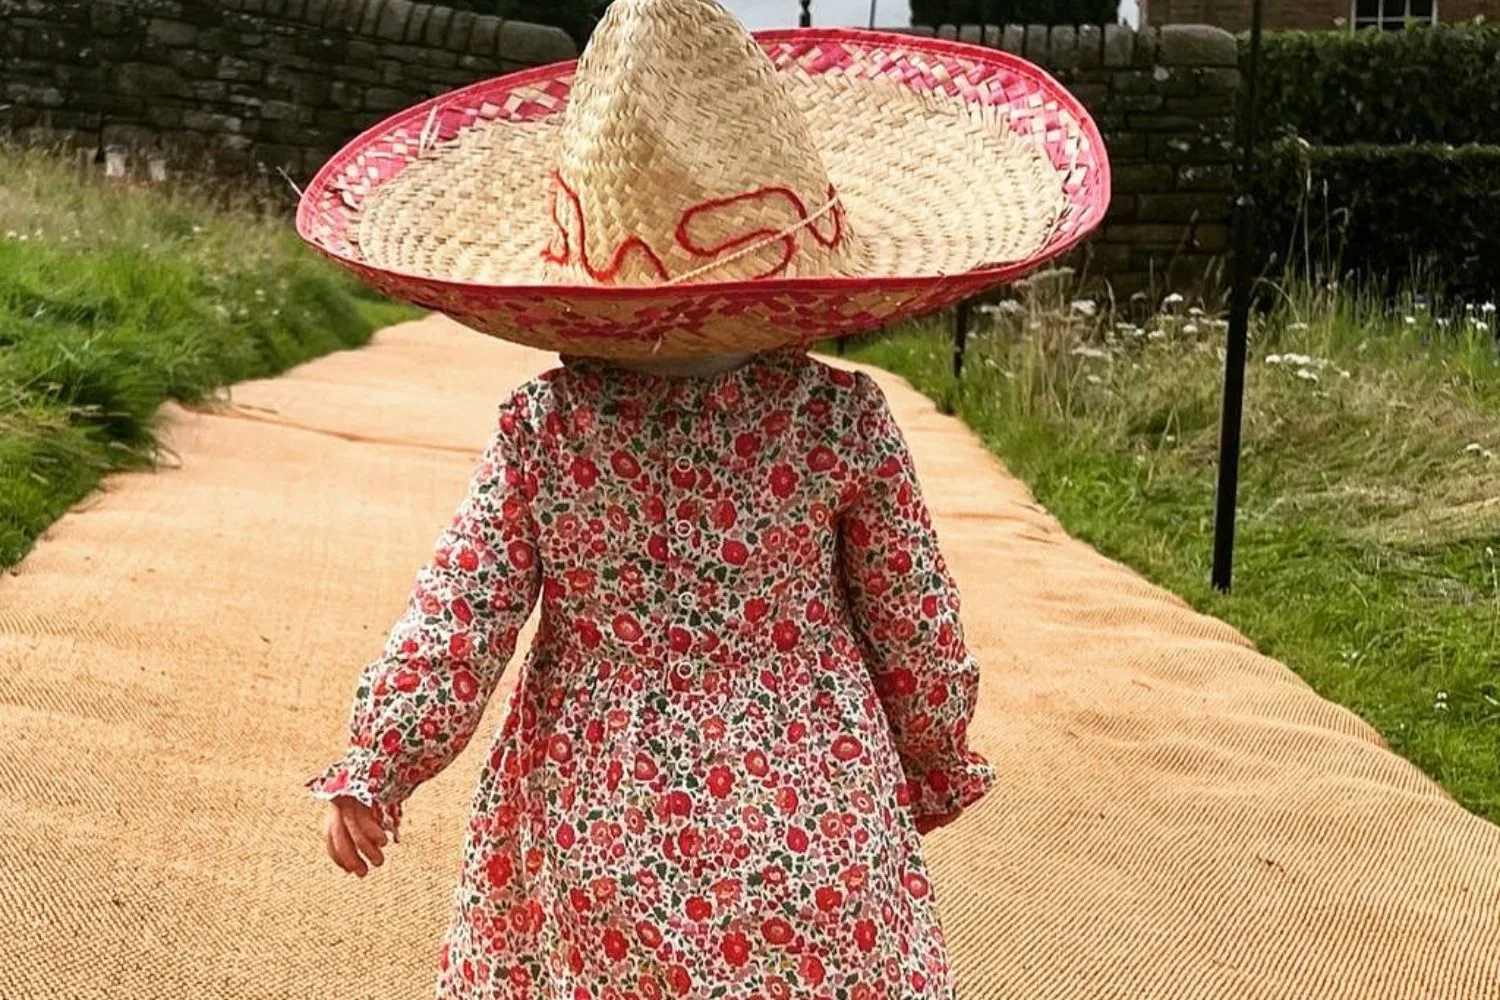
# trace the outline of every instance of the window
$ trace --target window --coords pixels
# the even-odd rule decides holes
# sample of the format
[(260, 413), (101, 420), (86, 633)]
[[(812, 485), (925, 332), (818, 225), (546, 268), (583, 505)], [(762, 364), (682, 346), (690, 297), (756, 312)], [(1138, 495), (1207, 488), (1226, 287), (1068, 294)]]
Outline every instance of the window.
[(1436, 0), (1353, 0), (1353, 11), (1352, 24), (1355, 30), (1367, 28), (1377, 28), (1387, 30), (1401, 30), (1410, 22), (1436, 23)]

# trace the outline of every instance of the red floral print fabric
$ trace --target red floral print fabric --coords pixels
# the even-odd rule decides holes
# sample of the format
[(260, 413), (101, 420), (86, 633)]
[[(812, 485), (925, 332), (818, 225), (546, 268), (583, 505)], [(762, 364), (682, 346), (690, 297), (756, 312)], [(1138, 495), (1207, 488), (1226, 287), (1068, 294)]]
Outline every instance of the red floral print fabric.
[(395, 832), (404, 800), (470, 742), (529, 611), (541, 600), (540, 629), (479, 781), (451, 923), (441, 948), (437, 995), (444, 998), (879, 1000), (952, 997), (952, 979), (914, 820), (961, 811), (985, 793), (994, 775), (965, 742), (979, 675), (964, 645), (957, 601), (901, 434), (873, 381), (819, 364), (801, 352), (777, 352), (711, 378), (668, 380), (577, 358), (523, 387), (504, 405), (464, 501), (417, 581), (406, 613), (357, 686), (348, 755), (309, 785), (318, 797), (351, 796), (374, 807)]

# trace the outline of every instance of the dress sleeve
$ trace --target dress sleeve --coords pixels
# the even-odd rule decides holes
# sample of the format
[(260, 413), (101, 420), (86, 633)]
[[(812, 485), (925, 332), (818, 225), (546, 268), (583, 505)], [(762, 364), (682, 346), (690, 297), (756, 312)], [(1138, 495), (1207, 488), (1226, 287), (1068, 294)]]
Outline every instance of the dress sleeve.
[(995, 780), (991, 766), (967, 745), (967, 729), (975, 709), (979, 679), (978, 667), (966, 648), (959, 616), (959, 595), (942, 557), (905, 440), (878, 386), (862, 373), (857, 378), (859, 448), (863, 449), (864, 483), (841, 519), (841, 561), (854, 622), (905, 771), (907, 804), (915, 816), (936, 816), (959, 812), (982, 797)]
[(540, 583), (535, 524), (530, 510), (536, 484), (523, 459), (523, 428), (512, 406), (506, 406), (474, 472), (467, 495), (438, 541), (433, 558), (418, 574), (405, 612), (390, 634), (382, 655), (364, 669), (357, 685), (349, 726), (351, 739), (346, 756), (307, 784), (314, 796), (325, 800), (347, 795), (373, 808), (385, 828), (396, 834), (403, 802), (417, 785), (437, 774), (461, 752), (473, 735), (539, 592)]

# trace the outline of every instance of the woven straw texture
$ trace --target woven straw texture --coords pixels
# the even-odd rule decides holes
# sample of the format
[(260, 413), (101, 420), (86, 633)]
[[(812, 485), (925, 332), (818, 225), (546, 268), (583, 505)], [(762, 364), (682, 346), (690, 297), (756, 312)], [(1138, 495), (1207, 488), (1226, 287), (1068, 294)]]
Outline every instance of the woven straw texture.
[[(715, 2), (617, 1), (577, 68), (565, 113), (512, 125), (499, 118), (438, 145), (370, 194), (357, 218), (357, 243), (371, 264), (428, 276), (509, 284), (650, 284), (785, 277), (957, 274), (984, 265), (1025, 259), (1043, 249), (1066, 207), (1062, 177), (1039, 143), (1013, 132), (1000, 109), (914, 89), (897, 80), (855, 72), (833, 74), (801, 61), (785, 61), (781, 70)], [(614, 258), (633, 236), (649, 245)]]
[[(11, 999), (417, 1000), (428, 997), (478, 757), (471, 753), (416, 796), (390, 866), (363, 883), (337, 873), (320, 851), (317, 810), (300, 785), (339, 744), (352, 681), (401, 607), (412, 575), (459, 498), (502, 393), (554, 360), (432, 320), (382, 333), (373, 349), (327, 357), (276, 381), (237, 386), (233, 412), (168, 414), (180, 468), (120, 478), (59, 523), (13, 577), (0, 577), (0, 817), (5, 858), (0, 873), (0, 998)], [(1500, 996), (1500, 831), (1462, 811), (1348, 713), (1327, 703), (1221, 623), (1203, 617), (1067, 536), (961, 427), (896, 380), (881, 376), (911, 441), (965, 605), (971, 643), (987, 669), (974, 737), (1002, 769), (1002, 784), (974, 813), (928, 840), (964, 1000), (1343, 998), (1350, 1000), (1492, 1000)]]
[(941, 307), (1018, 276), (1065, 251), (1099, 225), (1109, 201), (1108, 163), (1097, 129), (1077, 101), (1041, 70), (1005, 52), (950, 42), (839, 30), (764, 33), (755, 41), (712, 0), (616, 0), (581, 61), (488, 80), (400, 113), (350, 144), (311, 182), (299, 211), (299, 230), (313, 245), (391, 295), (444, 311), (475, 329), (549, 350), (616, 357), (765, 349), (855, 333)]

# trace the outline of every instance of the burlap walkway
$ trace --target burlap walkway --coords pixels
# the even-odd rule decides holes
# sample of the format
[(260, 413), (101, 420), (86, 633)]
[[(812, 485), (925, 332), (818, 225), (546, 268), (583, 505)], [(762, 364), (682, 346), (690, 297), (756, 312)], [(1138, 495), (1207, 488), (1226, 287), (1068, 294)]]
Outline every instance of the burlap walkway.
[[(316, 812), (299, 783), (336, 750), (355, 671), (376, 650), (437, 530), (456, 503), (501, 392), (552, 360), (429, 321), (384, 333), (372, 349), (325, 358), (276, 381), (237, 387), (234, 399), (265, 419), (172, 412), (180, 469), (121, 478), (58, 525), (13, 578), (0, 578), (0, 996), (5, 1000), (219, 998), (418, 1000), (427, 996), (477, 754), (471, 753), (413, 801), (406, 839), (387, 869), (364, 883), (336, 873), (320, 852)], [(1256, 654), (1241, 638), (1071, 540), (962, 428), (894, 379), (882, 377), (916, 450), (949, 557), (966, 595), (969, 634), (987, 669), (977, 739), (1003, 767), (1003, 784), (981, 809), (931, 841), (965, 998), (1500, 998), (1500, 830), (1462, 812), (1351, 715), (1320, 700), (1282, 666)]]

